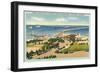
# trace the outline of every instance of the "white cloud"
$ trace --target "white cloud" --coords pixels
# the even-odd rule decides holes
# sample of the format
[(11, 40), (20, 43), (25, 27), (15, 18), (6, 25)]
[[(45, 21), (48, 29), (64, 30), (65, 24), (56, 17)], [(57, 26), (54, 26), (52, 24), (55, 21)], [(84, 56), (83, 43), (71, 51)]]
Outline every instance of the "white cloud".
[(33, 16), (32, 20), (39, 21), (45, 21), (45, 19), (44, 18), (34, 17)]
[(64, 18), (58, 18), (54, 21), (57, 21), (62, 22), (67, 20)]
[(77, 20), (79, 18), (75, 17), (68, 17), (68, 20)]

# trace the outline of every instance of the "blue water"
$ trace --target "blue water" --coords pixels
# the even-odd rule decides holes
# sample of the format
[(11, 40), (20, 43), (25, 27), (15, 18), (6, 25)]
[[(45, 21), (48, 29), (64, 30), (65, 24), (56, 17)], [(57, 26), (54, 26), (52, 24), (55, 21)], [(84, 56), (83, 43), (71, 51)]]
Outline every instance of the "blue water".
[(76, 26), (62, 25), (57, 26), (59, 25), (55, 26), (57, 25), (50, 26), (52, 25), (48, 26), (49, 25), (45, 26), (47, 25), (26, 25), (26, 39), (30, 39), (34, 36), (31, 35), (41, 35), (39, 36), (44, 35), (48, 35), (49, 37), (54, 35), (55, 34), (59, 32), (66, 31), (63, 33), (70, 34), (78, 34), (78, 33), (82, 35), (87, 35), (88, 37), (89, 31), (89, 27), (87, 26)]

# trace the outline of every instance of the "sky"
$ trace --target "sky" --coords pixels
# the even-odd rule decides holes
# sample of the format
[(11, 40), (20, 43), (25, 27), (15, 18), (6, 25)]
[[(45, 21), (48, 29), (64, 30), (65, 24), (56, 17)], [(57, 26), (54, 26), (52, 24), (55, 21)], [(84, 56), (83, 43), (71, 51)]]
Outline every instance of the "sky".
[(35, 11), (24, 11), (24, 16), (25, 16), (24, 20), (25, 18), (24, 22), (25, 20), (25, 25), (81, 25), (79, 26), (84, 25), (88, 26), (89, 25), (90, 15), (91, 14), (85, 13), (75, 13), (61, 12), (45, 12), (41, 11), (43, 12)]

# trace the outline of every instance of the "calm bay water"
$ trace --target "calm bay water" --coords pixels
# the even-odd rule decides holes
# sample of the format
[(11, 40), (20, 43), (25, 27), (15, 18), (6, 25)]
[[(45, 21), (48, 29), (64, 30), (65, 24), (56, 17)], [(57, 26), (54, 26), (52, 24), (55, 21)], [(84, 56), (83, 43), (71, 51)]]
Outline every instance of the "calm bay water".
[(50, 25), (45, 26), (47, 25), (26, 25), (26, 38), (27, 40), (33, 38), (33, 35), (39, 35), (37, 36), (48, 35), (50, 37), (51, 37), (56, 34), (60, 32), (64, 32), (66, 34), (78, 34), (78, 33), (84, 36), (88, 36), (89, 32), (89, 26), (76, 26), (62, 25), (58, 25), (60, 26), (56, 25), (50, 26), (52, 25), (48, 26)]

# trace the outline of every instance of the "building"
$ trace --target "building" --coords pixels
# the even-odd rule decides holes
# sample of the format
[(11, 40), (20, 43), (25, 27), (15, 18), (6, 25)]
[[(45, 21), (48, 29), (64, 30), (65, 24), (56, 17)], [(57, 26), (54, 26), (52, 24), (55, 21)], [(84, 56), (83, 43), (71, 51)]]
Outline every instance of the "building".
[(77, 43), (81, 45), (83, 44), (87, 44), (88, 46), (89, 42), (88, 37), (81, 37), (81, 38)]
[(63, 38), (67, 35), (63, 32), (58, 33), (55, 37), (62, 38)]
[(56, 37), (62, 38), (66, 41), (70, 41), (67, 43), (70, 44), (72, 42), (77, 42), (79, 44), (88, 44), (88, 37), (83, 37), (79, 34), (66, 34), (63, 32), (61, 32), (57, 34)]

